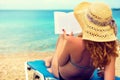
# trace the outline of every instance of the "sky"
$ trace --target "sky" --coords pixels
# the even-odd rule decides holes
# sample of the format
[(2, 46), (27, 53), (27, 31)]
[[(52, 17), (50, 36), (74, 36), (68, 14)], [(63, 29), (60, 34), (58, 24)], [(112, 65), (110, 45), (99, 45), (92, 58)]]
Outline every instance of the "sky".
[(109, 5), (110, 5), (111, 8), (120, 8), (120, 4), (119, 0), (0, 0), (0, 10), (34, 10), (49, 9), (72, 9), (78, 4), (83, 1), (95, 2), (99, 1), (97, 2), (104, 2)]

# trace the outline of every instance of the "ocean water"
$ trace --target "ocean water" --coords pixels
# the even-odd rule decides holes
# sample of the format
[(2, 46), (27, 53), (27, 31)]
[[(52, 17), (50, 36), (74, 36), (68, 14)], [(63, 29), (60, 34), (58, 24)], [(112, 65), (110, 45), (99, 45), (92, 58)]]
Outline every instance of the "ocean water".
[[(24, 52), (50, 52), (55, 50), (55, 47), (58, 36), (54, 34), (54, 17), (53, 15), (54, 11), (59, 11), (57, 10), (0, 10), (0, 53), (7, 53)], [(113, 11), (113, 15), (116, 22), (118, 26), (118, 30), (120, 30), (120, 9), (114, 9)], [(61, 11), (68, 12), (73, 10), (58, 10)], [(118, 31), (118, 35), (117, 35), (120, 40), (120, 31)]]

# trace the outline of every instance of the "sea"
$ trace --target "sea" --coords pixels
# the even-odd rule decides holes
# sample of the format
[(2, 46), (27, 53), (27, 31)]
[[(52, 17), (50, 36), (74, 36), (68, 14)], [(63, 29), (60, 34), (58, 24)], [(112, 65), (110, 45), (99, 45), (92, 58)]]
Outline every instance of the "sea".
[[(59, 35), (56, 35), (54, 31), (54, 12), (57, 11), (67, 12), (71, 12), (73, 10), (0, 10), (0, 54), (3, 53), (12, 53), (29, 52), (54, 52), (55, 50), (57, 39)], [(113, 13), (113, 16), (117, 24), (118, 28), (118, 33), (117, 35), (119, 40), (120, 38), (120, 9), (112, 9)]]

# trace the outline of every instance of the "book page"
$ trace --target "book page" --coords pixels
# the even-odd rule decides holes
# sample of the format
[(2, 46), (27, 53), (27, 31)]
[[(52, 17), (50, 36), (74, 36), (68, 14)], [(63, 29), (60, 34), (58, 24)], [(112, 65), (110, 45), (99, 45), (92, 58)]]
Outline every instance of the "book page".
[(82, 32), (79, 24), (75, 18), (73, 12), (67, 12), (69, 13), (61, 12), (54, 12), (54, 16), (55, 28), (55, 34), (62, 34), (63, 33), (62, 29), (65, 29), (67, 34), (70, 34), (72, 31), (74, 34)]

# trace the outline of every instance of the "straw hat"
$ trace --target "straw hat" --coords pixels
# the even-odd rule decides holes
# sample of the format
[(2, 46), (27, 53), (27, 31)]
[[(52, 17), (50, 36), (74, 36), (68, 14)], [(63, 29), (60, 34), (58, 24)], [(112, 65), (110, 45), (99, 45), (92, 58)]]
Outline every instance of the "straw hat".
[(112, 18), (112, 12), (108, 5), (107, 5), (103, 3), (97, 2), (95, 3), (83, 2), (79, 4), (75, 7), (74, 12), (74, 14), (82, 29), (83, 36), (82, 38), (86, 40), (89, 40), (98, 42), (102, 42), (113, 41), (117, 39), (115, 33), (114, 29), (115, 25), (115, 24)]

